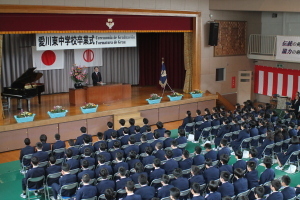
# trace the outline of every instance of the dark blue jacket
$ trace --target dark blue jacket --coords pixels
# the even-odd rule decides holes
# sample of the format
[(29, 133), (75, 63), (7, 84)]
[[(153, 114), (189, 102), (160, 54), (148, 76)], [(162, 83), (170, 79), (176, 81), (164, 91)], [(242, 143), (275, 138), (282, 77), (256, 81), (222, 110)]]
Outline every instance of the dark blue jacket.
[(52, 147), (52, 150), (63, 148), (65, 148), (65, 142), (60, 140), (59, 140), (55, 142)]
[(129, 128), (129, 135), (135, 134), (135, 126), (133, 125), (132, 124)]
[(222, 198), (220, 193), (218, 192), (212, 192), (214, 193), (210, 193), (205, 196), (205, 199), (208, 200), (221, 200), (221, 198)]
[(208, 151), (204, 156), (206, 160), (207, 159), (210, 158), (212, 161), (216, 161), (217, 159), (217, 152), (213, 150)]
[(127, 157), (129, 155), (130, 151), (135, 151), (137, 155), (138, 153), (139, 155), (139, 146), (132, 144), (134, 145), (130, 145), (124, 149), (125, 156)]
[(274, 192), (270, 194), (267, 198), (267, 200), (283, 200), (283, 194), (280, 192)]
[(244, 192), (248, 190), (248, 182), (246, 178), (241, 178), (237, 180), (233, 183), (234, 187), (235, 195), (237, 195), (242, 192)]
[(124, 162), (120, 162), (118, 163), (113, 167), (113, 171), (114, 173), (118, 172), (119, 167), (123, 167), (127, 170), (129, 170), (129, 166), (128, 163)]
[(235, 195), (234, 188), (233, 184), (229, 183), (230, 182), (226, 182), (222, 184), (221, 184), (218, 189), (217, 191), (222, 194), (220, 195), (223, 197), (227, 196), (231, 197)]
[(102, 165), (98, 166), (95, 170), (95, 176), (97, 179), (100, 175), (99, 176), (100, 171), (102, 168), (106, 168), (108, 170), (109, 174), (109, 175), (113, 175), (113, 171), (111, 166), (109, 165)]
[(121, 149), (115, 149), (115, 150), (111, 152), (111, 159), (114, 160), (116, 159), (116, 154), (117, 152), (121, 152), (123, 155), (124, 158), (124, 151)]
[(86, 169), (82, 170), (82, 171), (78, 173), (77, 178), (78, 182), (81, 182), (82, 177), (84, 174), (88, 174), (92, 180), (95, 176), (95, 172), (93, 170), (87, 169)]
[(203, 155), (201, 154), (197, 155), (193, 158), (193, 165), (201, 165), (205, 163), (205, 159)]
[[(275, 173), (273, 169), (272, 168), (268, 169), (268, 168), (260, 175), (260, 179), (259, 183), (260, 185), (266, 183), (266, 182), (274, 180), (275, 176)], [(267, 194), (271, 192), (271, 190), (269, 186), (264, 186), (265, 190), (265, 194)]]
[(84, 136), (87, 135), (90, 137), (90, 142), (92, 142), (92, 136), (85, 133), (77, 137), (75, 144), (76, 145), (82, 145), (84, 143), (83, 140)]
[(50, 143), (46, 143), (42, 142), (43, 147), (42, 150), (43, 151), (47, 151), (51, 150), (51, 144)]
[(99, 141), (98, 141), (93, 144), (94, 148), (94, 152), (97, 151), (99, 151), (100, 144), (103, 143), (107, 144), (107, 142), (103, 140)]
[[(22, 159), (24, 155), (33, 154), (35, 151), (34, 147), (28, 146), (24, 147), (22, 150), (21, 148), (19, 160), (22, 162)], [(24, 159), (23, 165), (24, 164), (25, 166), (29, 166), (31, 162), (31, 160), (29, 159)]]
[(144, 175), (147, 177), (147, 181), (148, 179), (148, 174), (146, 172), (142, 172), (140, 173), (135, 173), (130, 176), (130, 177), (135, 184), (139, 184), (138, 179), (139, 175), (143, 174)]
[(141, 196), (136, 194), (132, 194), (134, 195), (127, 196), (124, 198), (122, 199), (125, 200), (142, 200)]
[(174, 187), (173, 185), (167, 185), (165, 186), (160, 187), (162, 188), (158, 188), (158, 192), (157, 197), (161, 199), (167, 197), (171, 196), (170, 195), (170, 189)]
[(116, 180), (116, 191), (120, 189), (125, 189), (125, 184), (126, 186), (127, 181), (132, 181), (132, 179), (130, 178), (124, 178)]
[(151, 172), (150, 173), (149, 179), (150, 183), (155, 179), (161, 178), (164, 173), (165, 175), (165, 170), (161, 168), (157, 169), (153, 169), (155, 170)]
[[(44, 175), (45, 177), (45, 170), (44, 168), (37, 167), (29, 169), (27, 173), (25, 175), (24, 181), (26, 182), (24, 182), (26, 185), (28, 178), (32, 178), (39, 177)], [(29, 182), (28, 187), (32, 189), (37, 189), (43, 186), (43, 180), (41, 183), (41, 181), (39, 182)]]
[(219, 160), (221, 155), (226, 154), (230, 157), (231, 153), (230, 149), (228, 147), (224, 147), (222, 148), (218, 151), (217, 158)]
[(163, 145), (163, 141), (158, 139), (155, 139), (150, 145), (153, 150), (155, 149), (155, 145), (159, 142)]
[(183, 144), (187, 143), (187, 138), (185, 136), (181, 136), (176, 139), (176, 140), (178, 144), (179, 146), (179, 144)]
[[(66, 174), (60, 177), (62, 178), (59, 179), (59, 183), (58, 187), (60, 188), (64, 185), (66, 185), (77, 182), (77, 178), (75, 174)], [(62, 195), (65, 196), (72, 196), (73, 193), (74, 195), (77, 188), (73, 189), (75, 190), (62, 190)], [(55, 183), (51, 186), (53, 187), (53, 186)]]
[(226, 165), (221, 165), (219, 168), (220, 174), (222, 171), (226, 171), (230, 173), (231, 174), (233, 174), (233, 169), (232, 165), (224, 164)]
[[(146, 143), (141, 143), (143, 144), (139, 145), (139, 152), (141, 153), (145, 153), (145, 148), (151, 145), (149, 144), (151, 143), (144, 142)], [(154, 149), (153, 148), (153, 150), (154, 150)]]
[(74, 169), (80, 168), (80, 161), (76, 159), (70, 158), (72, 159), (68, 159), (67, 158), (66, 163), (69, 164), (70, 168), (71, 169), (69, 170)]
[(205, 179), (204, 179), (203, 175), (194, 175), (196, 176), (192, 176), (189, 180), (190, 187), (194, 182), (201, 184), (199, 185), (201, 185), (205, 183)]
[(128, 142), (130, 135), (125, 135), (119, 140), (121, 141), (121, 145), (128, 145)]
[(140, 195), (142, 199), (143, 200), (151, 200), (155, 195), (155, 188), (150, 186), (144, 186), (140, 188), (135, 191), (135, 194)]
[(282, 189), (281, 192), (283, 196), (283, 200), (287, 200), (292, 198), (296, 196), (296, 192), (294, 188), (290, 187), (286, 187)]
[(86, 199), (91, 198), (97, 196), (97, 188), (93, 185), (85, 185), (77, 191), (76, 192), (76, 200)]
[(172, 138), (166, 138), (163, 142), (163, 146), (164, 148), (169, 147), (171, 147), (171, 144), (174, 139)]
[(106, 151), (102, 151), (104, 152), (99, 152), (98, 156), (99, 155), (103, 155), (105, 157), (105, 161), (108, 162), (108, 161), (112, 161), (112, 158), (110, 153)]
[(39, 158), (39, 162), (49, 161), (47, 160), (49, 160), (48, 153), (43, 151), (38, 151), (31, 156), (33, 157), (34, 156)]
[[(47, 175), (57, 173), (61, 172), (61, 165), (53, 165), (46, 168), (46, 176), (49, 176)], [(57, 183), (58, 183), (59, 177), (57, 178), (52, 178), (47, 180), (47, 183), (49, 186), (56, 182)]]
[(242, 170), (246, 170), (246, 165), (247, 165), (246, 161), (242, 160), (237, 160), (233, 165), (233, 170), (238, 169), (236, 168), (241, 168)]
[(176, 179), (172, 181), (171, 180), (171, 185), (172, 185), (177, 188), (181, 191), (187, 190), (189, 187), (189, 180), (186, 178), (180, 177)]
[(143, 158), (142, 159), (142, 163), (144, 166), (149, 164), (153, 164), (153, 162), (155, 158), (155, 156), (151, 155)]
[(248, 189), (252, 189), (253, 187), (257, 187), (259, 185), (258, 172), (257, 170), (252, 170), (254, 171), (247, 172), (245, 175), (245, 177), (248, 181)]
[(111, 133), (116, 130), (112, 129), (107, 129), (104, 133), (104, 139), (106, 140), (111, 139)]
[(162, 160), (166, 160), (165, 155), (165, 151), (163, 150), (157, 150), (157, 151), (154, 155), (155, 157), (160, 159), (162, 162)]
[(205, 169), (203, 175), (206, 182), (207, 183), (209, 183), (209, 181), (214, 180), (220, 179), (219, 178), (219, 169), (215, 167), (212, 167)]
[(173, 154), (173, 158), (182, 156), (182, 150), (178, 148), (172, 150)]
[(111, 189), (115, 190), (115, 181), (111, 180), (103, 180), (96, 185), (97, 189), (99, 195), (104, 194), (105, 190), (109, 188), (113, 188)]
[(187, 158), (187, 159), (179, 161), (179, 168), (181, 168), (183, 170), (190, 169), (193, 161), (192, 160), (191, 158)]
[(159, 128), (161, 129), (156, 129), (153, 131), (158, 131), (160, 133), (160, 137), (164, 137), (164, 134), (166, 129), (164, 128)]
[(172, 174), (174, 169), (179, 167), (178, 164), (178, 162), (174, 160), (170, 159), (171, 160), (167, 160), (165, 164), (162, 166), (161, 167), (165, 170), (167, 175)]

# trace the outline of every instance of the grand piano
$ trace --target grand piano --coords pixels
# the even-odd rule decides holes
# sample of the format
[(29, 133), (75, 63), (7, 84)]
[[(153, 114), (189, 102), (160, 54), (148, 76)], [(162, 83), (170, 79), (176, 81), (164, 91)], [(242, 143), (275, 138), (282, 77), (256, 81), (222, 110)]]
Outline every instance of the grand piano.
[(30, 99), (38, 95), (38, 100), (40, 105), (41, 103), (41, 93), (45, 91), (44, 83), (33, 83), (36, 81), (40, 79), (43, 75), (42, 73), (37, 73), (33, 71), (37, 68), (30, 68), (18, 78), (11, 84), (11, 87), (4, 87), (3, 89), (2, 96), (7, 97), (8, 99), (8, 108), (10, 108), (10, 99), (13, 98), (17, 98), (18, 100), (18, 109), (22, 109), (22, 99), (26, 99), (27, 101), (27, 110), (30, 111)]

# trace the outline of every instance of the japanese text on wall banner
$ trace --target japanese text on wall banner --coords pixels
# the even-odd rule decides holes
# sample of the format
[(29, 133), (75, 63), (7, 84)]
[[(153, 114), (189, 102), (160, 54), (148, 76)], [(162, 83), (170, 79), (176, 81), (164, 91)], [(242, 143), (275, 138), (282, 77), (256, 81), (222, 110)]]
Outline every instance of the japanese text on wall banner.
[(48, 50), (71, 49), (77, 49), (96, 48), (100, 48), (123, 47), (136, 47), (136, 33), (74, 33), (52, 33), (50, 34), (36, 34), (36, 46), (37, 50)]
[(276, 56), (276, 60), (297, 61), (300, 61), (300, 37), (294, 36), (277, 36), (277, 43)]

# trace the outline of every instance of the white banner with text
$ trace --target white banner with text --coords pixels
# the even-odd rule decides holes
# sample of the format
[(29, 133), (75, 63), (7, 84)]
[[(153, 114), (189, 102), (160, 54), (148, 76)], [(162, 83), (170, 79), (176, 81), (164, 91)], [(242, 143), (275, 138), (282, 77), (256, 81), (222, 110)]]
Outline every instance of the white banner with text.
[(293, 61), (300, 62), (300, 37), (296, 36), (277, 36), (277, 43), (276, 56), (276, 60)]

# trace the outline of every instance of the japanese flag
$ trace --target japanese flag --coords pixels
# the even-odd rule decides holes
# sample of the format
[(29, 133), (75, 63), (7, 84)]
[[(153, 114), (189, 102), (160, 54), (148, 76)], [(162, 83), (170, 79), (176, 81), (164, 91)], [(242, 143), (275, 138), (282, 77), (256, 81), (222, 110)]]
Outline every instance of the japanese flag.
[(64, 54), (63, 50), (54, 50), (36, 51), (36, 46), (33, 46), (32, 49), (32, 53), (33, 67), (36, 67), (38, 71), (39, 70), (46, 70), (59, 69), (63, 69), (64, 67)]
[(75, 49), (74, 52), (74, 60), (76, 65), (86, 66), (87, 67), (102, 66), (102, 48), (97, 48), (99, 49)]

